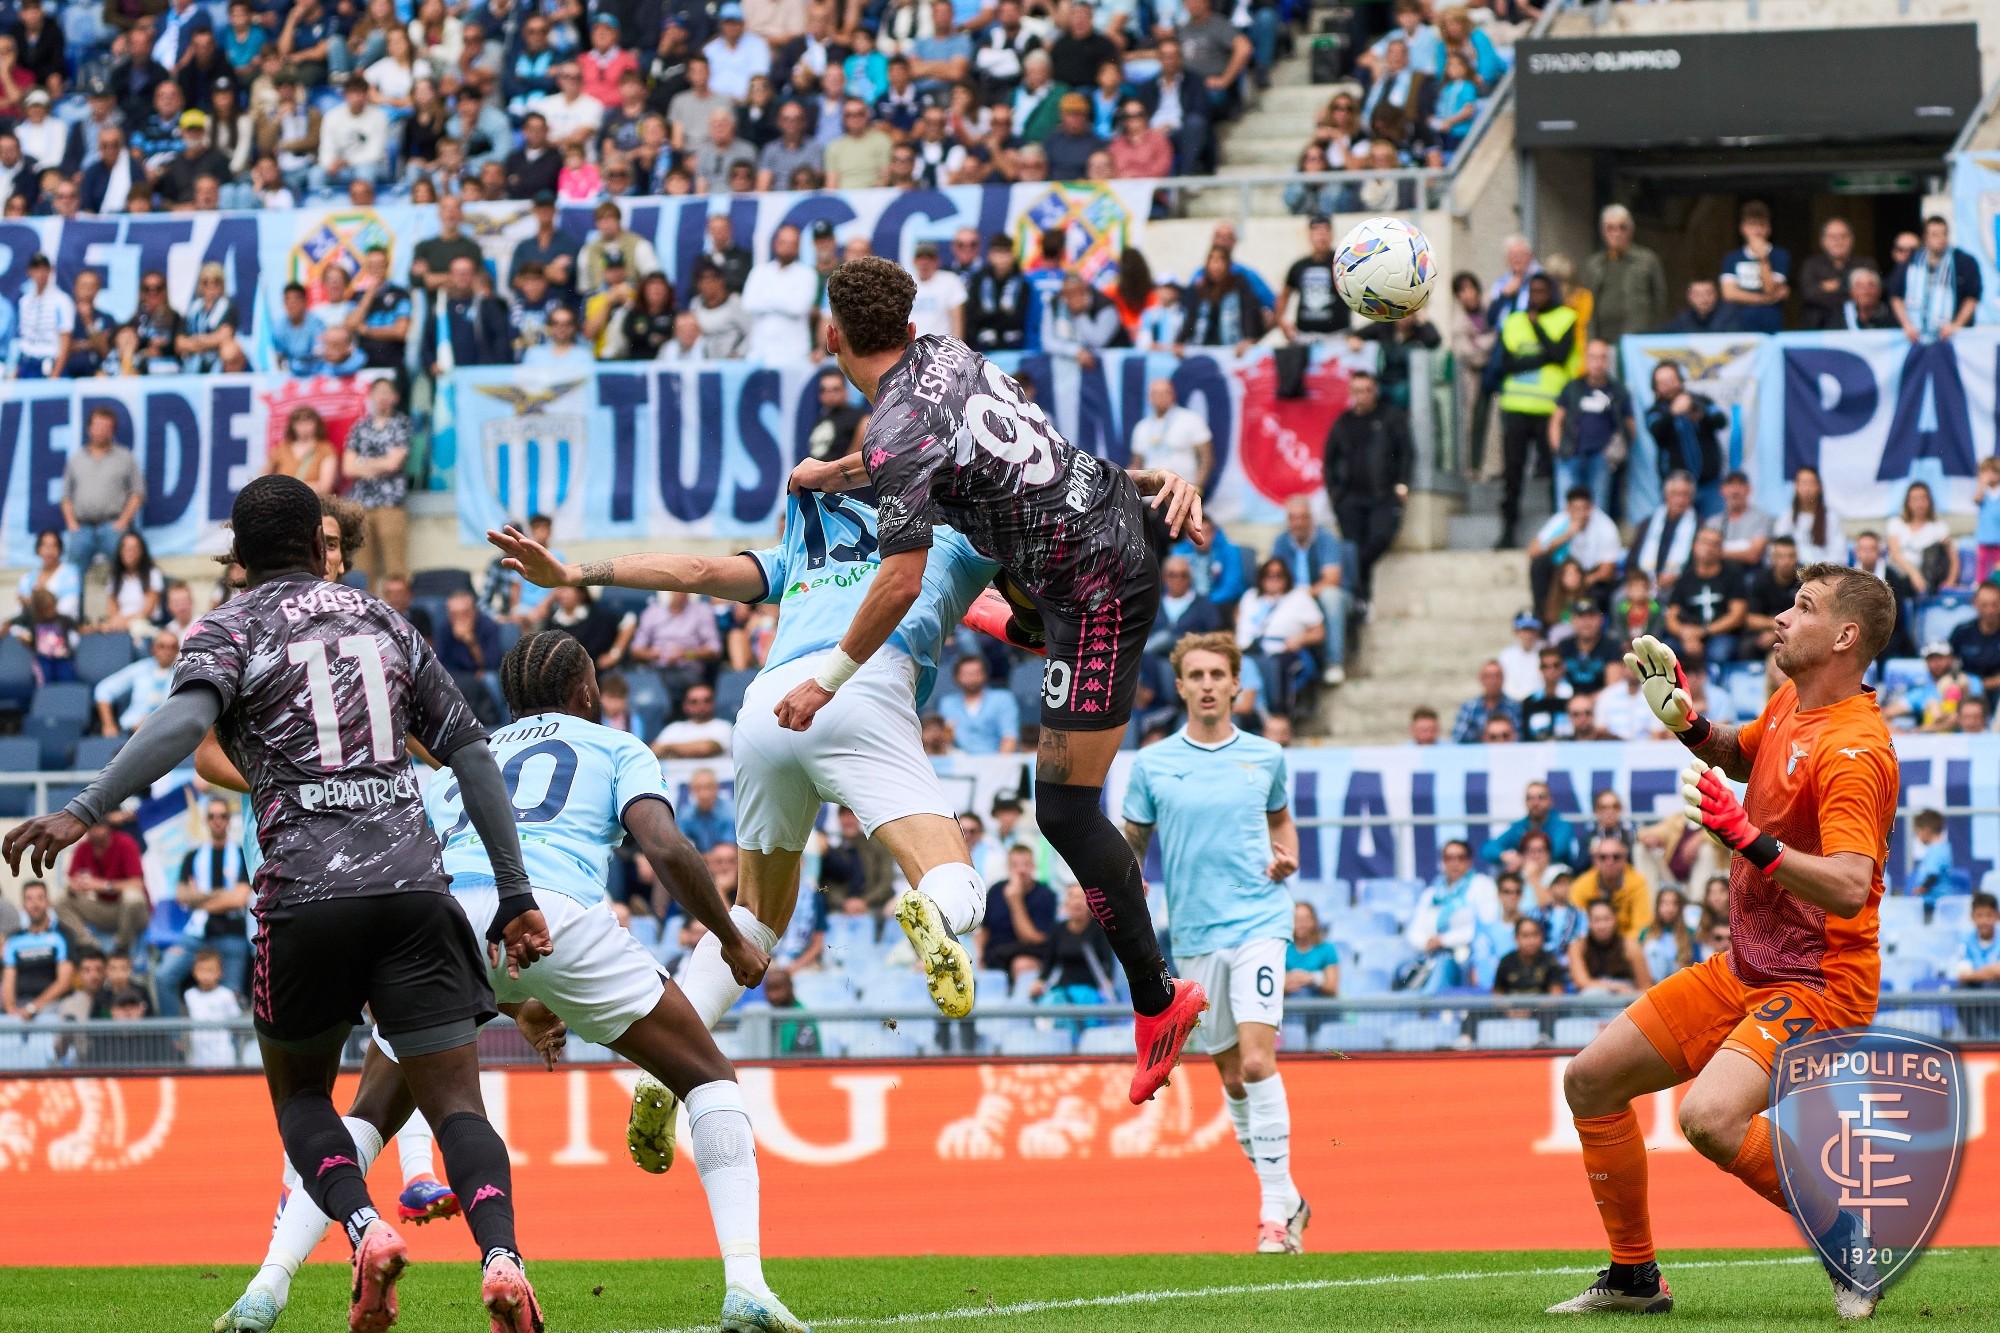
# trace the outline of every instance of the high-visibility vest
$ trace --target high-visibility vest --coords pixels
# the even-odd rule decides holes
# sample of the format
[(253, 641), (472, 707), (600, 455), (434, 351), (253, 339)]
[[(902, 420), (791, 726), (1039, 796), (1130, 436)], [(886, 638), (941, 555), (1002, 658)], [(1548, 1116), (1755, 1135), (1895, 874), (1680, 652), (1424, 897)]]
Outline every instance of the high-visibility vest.
[[(1560, 362), (1506, 376), (1502, 384), (1499, 405), (1502, 410), (1523, 414), (1547, 416), (1554, 412), (1558, 397), (1571, 376), (1565, 363)], [(1509, 315), (1503, 323), (1501, 338), (1504, 347), (1517, 358), (1533, 354), (1541, 347), (1532, 322), (1536, 318), (1524, 310)], [(1577, 327), (1578, 319), (1575, 311), (1565, 306), (1558, 306), (1540, 315), (1540, 328), (1550, 342), (1556, 342)]]

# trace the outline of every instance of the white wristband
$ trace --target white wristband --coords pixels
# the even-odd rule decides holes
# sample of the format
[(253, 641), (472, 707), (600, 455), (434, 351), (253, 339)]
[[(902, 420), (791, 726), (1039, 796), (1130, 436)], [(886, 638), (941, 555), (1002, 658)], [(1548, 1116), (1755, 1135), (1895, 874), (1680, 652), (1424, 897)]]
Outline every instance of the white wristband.
[(830, 693), (834, 693), (852, 677), (861, 665), (836, 646), (828, 654), (816, 678), (816, 682)]

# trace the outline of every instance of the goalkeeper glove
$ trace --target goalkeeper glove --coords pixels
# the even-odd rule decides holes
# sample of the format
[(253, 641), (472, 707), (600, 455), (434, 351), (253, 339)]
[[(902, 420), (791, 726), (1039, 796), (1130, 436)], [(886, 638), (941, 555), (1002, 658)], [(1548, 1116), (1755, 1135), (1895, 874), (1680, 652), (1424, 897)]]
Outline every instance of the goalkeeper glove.
[(1695, 757), (1681, 775), (1682, 793), (1687, 821), (1697, 824), (1724, 845), (1748, 860), (1766, 875), (1773, 874), (1785, 855), (1785, 846), (1752, 823), (1740, 802), (1724, 782), (1721, 771)]
[(1708, 741), (1713, 725), (1696, 712), (1688, 687), (1688, 680), (1673, 649), (1657, 638), (1646, 634), (1634, 640), (1625, 658), (1626, 666), (1640, 679), (1642, 692), (1654, 715), (1689, 749), (1693, 750)]

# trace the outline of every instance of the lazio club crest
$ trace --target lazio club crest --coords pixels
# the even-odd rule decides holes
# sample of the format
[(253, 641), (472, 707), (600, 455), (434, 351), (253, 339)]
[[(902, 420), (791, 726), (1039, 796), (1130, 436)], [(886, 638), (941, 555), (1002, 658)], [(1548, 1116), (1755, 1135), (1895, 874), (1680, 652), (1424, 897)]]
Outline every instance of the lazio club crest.
[(524, 526), (530, 515), (545, 514), (554, 519), (558, 535), (581, 535), (587, 419), (583, 410), (558, 412), (547, 410), (584, 388), (586, 380), (560, 380), (537, 386), (519, 383), (473, 384), (478, 393), (510, 404), (513, 415), (499, 416), (482, 423), (480, 444), (491, 492), (505, 510), (509, 522)]
[[(1967, 1090), (1961, 1058), (1950, 1044), (1913, 1032), (1874, 1027), (1831, 1031), (1803, 1037), (1782, 1046), (1773, 1076), (1776, 1164), (1791, 1211), (1817, 1258), (1846, 1268), (1871, 1295), (1878, 1295), (1908, 1271), (1934, 1234), (1948, 1204), (1962, 1158), (1966, 1132)], [(1824, 1198), (1857, 1223), (1817, 1235), (1804, 1219), (1823, 1206)]]

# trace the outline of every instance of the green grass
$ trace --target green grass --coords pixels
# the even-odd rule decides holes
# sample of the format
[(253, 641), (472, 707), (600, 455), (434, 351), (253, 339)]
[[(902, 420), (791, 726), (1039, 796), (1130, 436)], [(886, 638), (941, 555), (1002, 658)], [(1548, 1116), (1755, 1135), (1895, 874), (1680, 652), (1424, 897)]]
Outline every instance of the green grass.
[[(843, 1328), (901, 1326), (973, 1333), (1221, 1333), (1325, 1333), (1332, 1329), (1510, 1330), (1567, 1326), (1538, 1312), (1584, 1287), (1599, 1257), (1572, 1251), (1466, 1254), (1339, 1254), (1298, 1257), (1186, 1256), (773, 1261), (767, 1269), (775, 1288), (801, 1317)], [(237, 1295), (248, 1268), (126, 1268), (118, 1269), (0, 1269), (0, 1331), (102, 1330), (106, 1333), (201, 1332)], [(552, 1333), (619, 1333), (712, 1326), (722, 1293), (718, 1262), (544, 1262), (531, 1266)], [(1826, 1279), (1796, 1254), (1719, 1251), (1669, 1254), (1664, 1263), (1679, 1303), (1671, 1327), (1734, 1332), (1836, 1327)], [(1930, 1254), (1894, 1288), (1873, 1323), (1881, 1328), (1992, 1328), (2000, 1290), (2000, 1250), (1954, 1250)], [(404, 1318), (398, 1329), (413, 1333), (485, 1330), (472, 1264), (420, 1264), (402, 1282)], [(301, 1273), (280, 1331), (344, 1330), (345, 1272), (334, 1265), (313, 1265)], [(1009, 1307), (1146, 1293), (1189, 1293), (1157, 1299), (1023, 1309)], [(1209, 1291), (1271, 1284), (1292, 1284), (1289, 1289)]]

